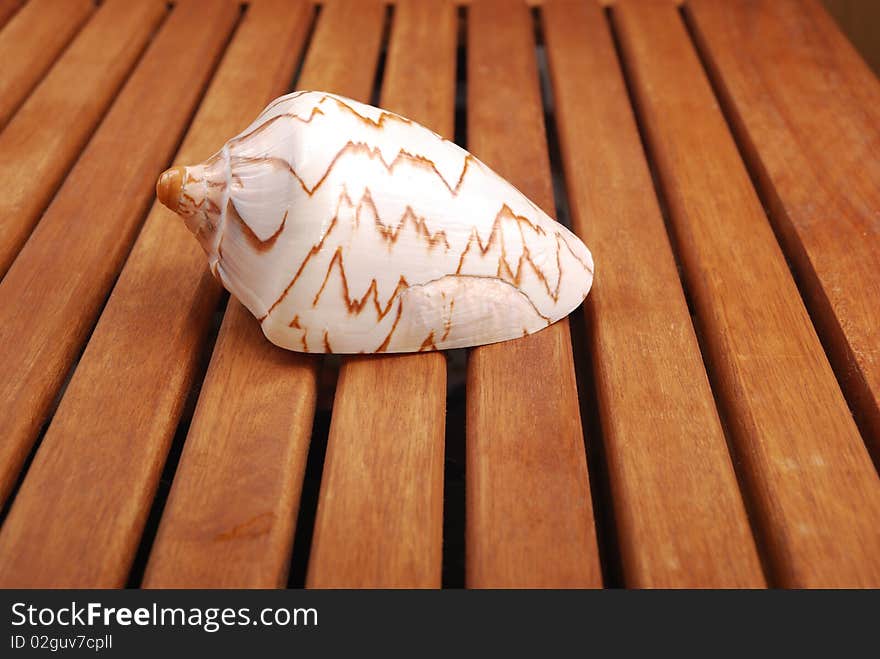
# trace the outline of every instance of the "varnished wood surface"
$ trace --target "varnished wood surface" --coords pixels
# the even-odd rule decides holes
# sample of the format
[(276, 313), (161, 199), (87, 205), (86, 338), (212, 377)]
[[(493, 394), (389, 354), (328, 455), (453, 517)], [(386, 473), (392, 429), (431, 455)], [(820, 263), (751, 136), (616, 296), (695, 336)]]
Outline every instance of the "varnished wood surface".
[[(197, 360), (195, 347), (186, 352), (187, 343), (198, 345), (190, 326), (207, 326), (220, 291), (210, 276), (181, 279), (179, 268), (187, 259), (200, 264), (192, 272), (203, 273), (203, 255), (184, 227), (162, 212), (151, 212), (84, 353), (0, 533), (0, 583), (9, 586), (121, 586), (125, 583), (166, 455), (194, 371), (180, 367)], [(132, 79), (135, 97), (161, 83), (171, 68), (196, 90), (204, 87), (240, 14), (235, 3), (190, 1), (177, 5), (143, 61), (143, 68)], [(241, 88), (233, 83), (204, 107), (228, 102), (241, 95)], [(117, 139), (130, 131), (143, 140), (137, 126), (128, 125), (109, 136)], [(152, 192), (155, 180), (144, 178), (139, 185)], [(216, 122), (218, 110), (208, 111), (207, 127)], [(237, 115), (231, 123), (240, 126), (247, 121)], [(4, 455), (7, 481), (13, 474)], [(97, 187), (95, 204), (104, 191)], [(154, 172), (164, 166), (154, 161)], [(262, 39), (257, 31), (249, 38)], [(182, 124), (187, 115), (176, 117)], [(248, 39), (246, 30), (238, 38)], [(131, 108), (123, 116), (131, 119)], [(4, 412), (4, 423), (12, 415)], [(139, 215), (142, 210), (126, 209)]]
[[(0, 285), (0, 430), (4, 440), (0, 446), (0, 499), (5, 499), (62, 383), (80, 352), (133, 242), (154, 194), (155, 172), (166, 164), (198, 102), (210, 71), (199, 59), (210, 58), (224, 42), (200, 30), (189, 34), (187, 25), (200, 11), (198, 4), (184, 4), (160, 33), (75, 166), (26, 245)], [(178, 75), (160, 85), (156, 84), (172, 64)], [(187, 56), (186, 65), (176, 64), (177, 52)]]
[[(93, 12), (95, 5), (91, 0), (32, 0), (13, 17), (0, 33), (0, 60), (3, 64), (3, 74), (0, 78), (0, 130), (4, 127), (11, 116), (55, 61), (58, 56)], [(0, 26), (16, 7), (17, 3), (7, 2), (0, 6)]]
[[(49, 0), (0, 0), (0, 50), (19, 44), (3, 75), (8, 121), (0, 140), (0, 499), (15, 496), (0, 529), (0, 586), (124, 586), (137, 550), (145, 560), (143, 587), (277, 587), (286, 584), (292, 559), (309, 586), (440, 586), (442, 572), (469, 586), (601, 586), (600, 547), (608, 586), (859, 586), (880, 584), (880, 485), (865, 444), (877, 446), (877, 238), (871, 210), (877, 203), (878, 85), (815, 2), (693, 1), (681, 13), (675, 0), (393, 1), (334, 0), (314, 2), (207, 0), (71, 3), (63, 18)], [(572, 222), (597, 257), (596, 285), (584, 309), (587, 340), (573, 353), (566, 321), (528, 338), (470, 351), (467, 382), (466, 519), (443, 491), (446, 362), (440, 354), (345, 359), (336, 383), (332, 362), (277, 349), (237, 300), (229, 299), (213, 344), (223, 299), (198, 246), (178, 218), (153, 202), (155, 177), (169, 164), (195, 162), (209, 155), (290, 85), (303, 56), (297, 88), (326, 90), (380, 103), (452, 136), (454, 100), (464, 144), (555, 216), (550, 157)], [(327, 451), (309, 452), (317, 399), (333, 402)], [(183, 445), (167, 501), (155, 496), (174, 435)], [(299, 505), (307, 456), (311, 478), (321, 475), (316, 510)], [(315, 533), (292, 557), (298, 515)], [(542, 95), (537, 64), (546, 54), (550, 78)], [(456, 81), (455, 59), (464, 55), (465, 75)], [(591, 418), (585, 439), (579, 409)]]
[[(446, 392), (446, 360), (441, 353), (348, 358), (343, 363), (338, 381), (325, 461), (308, 575), (308, 587), (440, 587), (442, 567), (444, 444)], [(455, 5), (446, 1), (416, 2), (407, 0), (396, 5), (381, 95), (381, 106), (415, 120), (450, 138), (454, 126), (456, 25)]]
[(880, 176), (880, 83), (817, 2), (746, 3), (738, 0), (726, 3), (692, 2), (688, 13), (740, 139), (786, 253), (795, 270), (813, 318), (874, 453), (876, 464), (880, 464)]
[[(602, 586), (585, 453), (567, 318), (536, 334), (516, 340), (473, 349), (469, 355), (467, 390), (466, 583), (472, 587), (579, 587)], [(468, 8), (468, 148), (553, 216), (554, 202), (533, 43), (533, 27), (527, 7), (502, 2), (478, 2)]]
[(758, 587), (764, 584), (762, 570), (666, 232), (607, 23), (599, 7), (581, 2), (554, 2), (545, 3), (543, 17), (565, 175), (575, 230), (601, 259), (596, 284), (585, 305), (602, 429), (625, 584), (636, 587)]
[(665, 2), (625, 2), (615, 5), (613, 15), (652, 157), (656, 162), (686, 280), (704, 340), (710, 370), (764, 542), (774, 581), (781, 586), (880, 586), (880, 482), (780, 250), (677, 9)]
[(164, 3), (154, 0), (107, 0), (96, 12), (0, 134), (0, 181), (4, 181), (4, 194), (0, 196), (0, 278), (4, 275), (105, 111), (124, 82), (166, 11)]

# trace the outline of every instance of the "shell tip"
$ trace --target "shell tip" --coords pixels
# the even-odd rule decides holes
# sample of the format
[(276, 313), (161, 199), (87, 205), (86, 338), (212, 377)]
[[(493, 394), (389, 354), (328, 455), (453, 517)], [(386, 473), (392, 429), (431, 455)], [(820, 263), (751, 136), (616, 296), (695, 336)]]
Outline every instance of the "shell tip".
[(158, 179), (156, 187), (156, 193), (158, 198), (161, 203), (174, 212), (178, 210), (180, 203), (180, 196), (185, 174), (185, 167), (173, 167), (163, 172)]

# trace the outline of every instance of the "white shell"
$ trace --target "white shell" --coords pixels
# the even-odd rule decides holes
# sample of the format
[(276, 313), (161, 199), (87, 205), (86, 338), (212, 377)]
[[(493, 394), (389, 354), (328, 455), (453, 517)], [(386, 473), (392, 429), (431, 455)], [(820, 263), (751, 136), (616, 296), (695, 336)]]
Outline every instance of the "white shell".
[(497, 342), (536, 332), (570, 313), (586, 297), (592, 282), (593, 260), (583, 243), (475, 157), (432, 131), (395, 114), (328, 93), (300, 91), (277, 99), (244, 131), (204, 164), (183, 169), (180, 193), (168, 205), (182, 215), (205, 249), (212, 269), (224, 286), (258, 318), (269, 341), (295, 351), (348, 353), (401, 352), (456, 348)]

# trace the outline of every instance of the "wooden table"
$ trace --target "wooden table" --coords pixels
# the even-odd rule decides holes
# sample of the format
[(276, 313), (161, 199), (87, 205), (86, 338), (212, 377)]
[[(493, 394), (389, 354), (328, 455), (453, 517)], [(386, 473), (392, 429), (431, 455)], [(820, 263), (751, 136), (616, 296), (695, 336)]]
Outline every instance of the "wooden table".
[[(880, 135), (880, 84), (816, 1), (619, 0), (605, 7), (587, 0), (534, 2), (288, 1), (179, 0), (29, 1), (0, 1), (0, 369), (0, 586), (452, 587), (763, 587), (880, 586)], [(249, 122), (270, 99), (293, 88), (329, 90), (406, 114), (466, 146), (584, 238), (598, 263), (595, 287), (582, 310), (532, 337), (457, 353), (324, 359), (275, 349), (243, 307), (221, 291), (183, 223), (154, 201), (154, 179), (168, 164), (202, 161)]]

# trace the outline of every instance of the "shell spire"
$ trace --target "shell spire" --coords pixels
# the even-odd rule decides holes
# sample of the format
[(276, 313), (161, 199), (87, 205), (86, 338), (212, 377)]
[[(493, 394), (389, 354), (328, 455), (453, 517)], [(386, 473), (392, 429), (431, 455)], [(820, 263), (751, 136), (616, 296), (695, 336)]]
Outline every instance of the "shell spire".
[(216, 265), (222, 231), (222, 225), (226, 215), (225, 208), (228, 200), (229, 178), (229, 167), (225, 149), (203, 163), (192, 166), (175, 166), (162, 173), (157, 182), (156, 188), (159, 201), (168, 208), (182, 217), (190, 230), (198, 239), (206, 253), (215, 256), (211, 260), (212, 272)]
[(257, 317), (268, 340), (282, 347), (303, 352), (410, 352), (472, 346), (516, 338), (539, 330), (570, 313), (586, 296), (593, 281), (593, 258), (582, 242), (474, 156), (424, 127), (401, 116), (325, 92), (298, 92), (274, 100), (248, 128), (225, 144), (220, 151), (202, 164), (168, 169), (157, 182), (158, 200), (182, 217), (208, 255), (211, 271)]
[(179, 209), (183, 182), (186, 175), (186, 168), (177, 166), (179, 167), (173, 167), (163, 172), (157, 182), (156, 190), (157, 196), (161, 203), (175, 213)]

